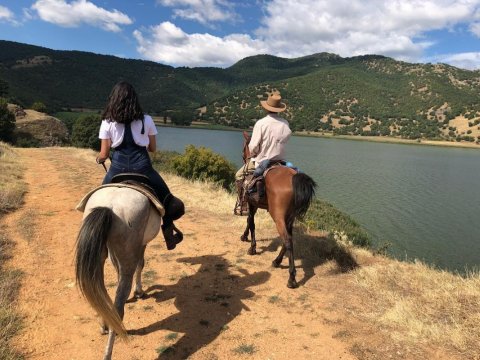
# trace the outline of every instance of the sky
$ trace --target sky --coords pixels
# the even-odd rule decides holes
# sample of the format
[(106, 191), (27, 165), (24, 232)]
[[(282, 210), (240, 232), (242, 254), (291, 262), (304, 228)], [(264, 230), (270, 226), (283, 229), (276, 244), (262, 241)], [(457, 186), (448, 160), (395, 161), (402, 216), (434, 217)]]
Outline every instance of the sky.
[(417, 63), (444, 63), (471, 70), (480, 69), (480, 0), (245, 0), (241, 1), (221, 0), (0, 0), (0, 39), (36, 45), (58, 50), (79, 50), (128, 58), (149, 60), (177, 67), (181, 66), (194, 67), (203, 66), (228, 67), (247, 56), (267, 54), (288, 58), (295, 58), (321, 52), (335, 53), (343, 57), (371, 54), (385, 55), (398, 60)]

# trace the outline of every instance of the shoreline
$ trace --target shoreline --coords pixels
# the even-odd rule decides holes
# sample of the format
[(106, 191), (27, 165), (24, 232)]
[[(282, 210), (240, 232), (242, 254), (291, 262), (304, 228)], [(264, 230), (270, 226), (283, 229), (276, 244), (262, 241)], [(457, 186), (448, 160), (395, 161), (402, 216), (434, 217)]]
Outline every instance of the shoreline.
[[(343, 135), (335, 135), (327, 133), (301, 132), (293, 132), (292, 136), (332, 139), (373, 142), (406, 145), (432, 146), (469, 149), (480, 149), (480, 145), (478, 144), (467, 142), (453, 142), (441, 140), (430, 140), (426, 139), (414, 140), (390, 137), (363, 136)], [(250, 131), (253, 129), (241, 129), (228, 127), (219, 125), (220, 126), (210, 125), (202, 125), (194, 124), (189, 126), (185, 126), (159, 123), (155, 122), (155, 126), (176, 128), (195, 129), (231, 131), (235, 131), (239, 132), (246, 131)]]

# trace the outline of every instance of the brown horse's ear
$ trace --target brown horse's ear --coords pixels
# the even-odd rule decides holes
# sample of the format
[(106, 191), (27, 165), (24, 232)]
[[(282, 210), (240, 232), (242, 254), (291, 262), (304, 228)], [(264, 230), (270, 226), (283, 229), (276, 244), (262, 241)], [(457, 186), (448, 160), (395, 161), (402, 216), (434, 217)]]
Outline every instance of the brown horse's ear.
[(250, 138), (250, 136), (248, 132), (244, 131), (243, 130), (243, 135), (245, 140), (249, 140)]

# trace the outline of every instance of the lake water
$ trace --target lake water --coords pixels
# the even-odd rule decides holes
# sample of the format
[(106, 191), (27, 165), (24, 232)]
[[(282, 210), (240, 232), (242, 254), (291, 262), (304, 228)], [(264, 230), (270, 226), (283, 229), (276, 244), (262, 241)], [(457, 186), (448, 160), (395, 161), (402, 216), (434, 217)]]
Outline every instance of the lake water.
[[(450, 148), (416, 145), (389, 144), (361, 141), (304, 137), (292, 137), (287, 147), (288, 160), (315, 179), (318, 185), (317, 196), (328, 201), (358, 221), (371, 235), (376, 245), (390, 243), (389, 252), (401, 259), (420, 259), (443, 268), (460, 271), (480, 265), (480, 223), (479, 219), (480, 195), (480, 151), (473, 149)], [(243, 140), (242, 132), (160, 127), (157, 141), (159, 149), (183, 152), (186, 145), (206, 146), (240, 166)]]

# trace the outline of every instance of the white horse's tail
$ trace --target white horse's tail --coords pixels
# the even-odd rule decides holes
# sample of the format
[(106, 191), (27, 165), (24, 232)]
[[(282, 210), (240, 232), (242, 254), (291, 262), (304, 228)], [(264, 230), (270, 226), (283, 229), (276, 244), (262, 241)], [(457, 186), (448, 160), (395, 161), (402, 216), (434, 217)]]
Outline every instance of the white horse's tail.
[(104, 281), (104, 260), (107, 254), (106, 242), (113, 220), (113, 213), (111, 209), (106, 207), (97, 207), (92, 210), (90, 214), (84, 219), (77, 238), (76, 253), (76, 262), (75, 267), (77, 284), (81, 292), (96, 312), (101, 316), (108, 327), (122, 337), (126, 337), (126, 330), (118, 313), (114, 306), (112, 301), (107, 292)]

